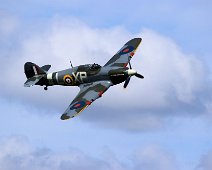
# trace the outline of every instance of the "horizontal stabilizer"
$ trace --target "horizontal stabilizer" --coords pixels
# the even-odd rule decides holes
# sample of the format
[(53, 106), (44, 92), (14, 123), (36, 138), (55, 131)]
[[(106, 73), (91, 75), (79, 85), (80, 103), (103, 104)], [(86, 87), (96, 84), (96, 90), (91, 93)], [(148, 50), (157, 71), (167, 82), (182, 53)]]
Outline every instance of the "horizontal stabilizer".
[(41, 67), (42, 70), (46, 72), (48, 72), (49, 68), (50, 70), (51, 65), (45, 65)]
[(30, 78), (24, 83), (24, 87), (29, 87), (34, 85), (40, 81), (41, 79), (42, 77), (43, 79), (43, 75), (38, 75)]

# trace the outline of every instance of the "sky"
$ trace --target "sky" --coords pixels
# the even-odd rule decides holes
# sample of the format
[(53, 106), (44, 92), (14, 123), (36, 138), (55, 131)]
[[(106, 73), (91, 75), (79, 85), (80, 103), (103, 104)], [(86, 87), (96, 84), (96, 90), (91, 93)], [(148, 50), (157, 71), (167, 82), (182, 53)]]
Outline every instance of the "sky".
[[(156, 1), (149, 1), (137, 0), (131, 1), (63, 0), (35, 0), (22, 0), (16, 1), (9, 0), (0, 2), (0, 61), (1, 65), (0, 94), (0, 170), (50, 170), (68, 169), (79, 170), (86, 169), (103, 170), (212, 170), (212, 112), (212, 65), (211, 54), (212, 24), (210, 20), (212, 13), (212, 2), (208, 0), (198, 1), (183, 0), (173, 1), (164, 0)], [(79, 91), (78, 87), (65, 87), (59, 86), (49, 87), (48, 91), (44, 91), (42, 87), (34, 86), (26, 89), (23, 85), (26, 80), (23, 67), (25, 62), (30, 61), (42, 66), (48, 64), (52, 65), (50, 72), (62, 70), (70, 67), (70, 59), (74, 66), (90, 63), (96, 63), (103, 65), (129, 40), (136, 37), (142, 37), (142, 42), (131, 61), (132, 67), (144, 76), (143, 80), (132, 78), (127, 89), (123, 90), (123, 84), (112, 87), (99, 99), (85, 110), (76, 118), (66, 121), (59, 120), (61, 115)]]

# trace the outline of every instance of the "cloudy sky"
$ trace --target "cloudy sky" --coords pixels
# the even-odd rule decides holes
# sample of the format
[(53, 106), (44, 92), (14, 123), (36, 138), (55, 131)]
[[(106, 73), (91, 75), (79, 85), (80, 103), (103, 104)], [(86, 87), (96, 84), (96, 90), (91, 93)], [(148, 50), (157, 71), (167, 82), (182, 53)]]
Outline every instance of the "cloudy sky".
[[(0, 170), (50, 170), (80, 170), (84, 169), (97, 170), (212, 170), (212, 115), (211, 111), (212, 107), (212, 51), (211, 47), (212, 31), (212, 2), (208, 0), (196, 1), (185, 0), (171, 1), (166, 0), (154, 1), (137, 0), (133, 1), (91, 0), (48, 0), (44, 1), (38, 0), (4, 1), (0, 0), (0, 61), (1, 65), (0, 94)], [(123, 84), (111, 88), (98, 100), (77, 117), (67, 121), (61, 121), (60, 117), (69, 104), (79, 91), (78, 87), (49, 87), (49, 91), (44, 91), (42, 87), (23, 88), (23, 84), (26, 80), (23, 68), (24, 63), (28, 61), (34, 62), (41, 66), (47, 64), (52, 64), (50, 72), (61, 70), (70, 67), (70, 58), (74, 66), (95, 62), (104, 65), (129, 39), (140, 36), (143, 40), (132, 61), (133, 68), (145, 76), (144, 81), (133, 77), (127, 89), (123, 91)]]

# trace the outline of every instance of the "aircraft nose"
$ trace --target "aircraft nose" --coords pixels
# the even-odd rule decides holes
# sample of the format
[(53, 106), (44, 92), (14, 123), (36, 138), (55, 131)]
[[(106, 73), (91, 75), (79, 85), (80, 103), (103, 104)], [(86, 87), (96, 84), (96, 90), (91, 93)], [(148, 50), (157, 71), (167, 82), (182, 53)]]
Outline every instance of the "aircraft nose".
[(130, 76), (134, 75), (138, 72), (132, 69), (129, 69), (126, 71), (129, 76)]

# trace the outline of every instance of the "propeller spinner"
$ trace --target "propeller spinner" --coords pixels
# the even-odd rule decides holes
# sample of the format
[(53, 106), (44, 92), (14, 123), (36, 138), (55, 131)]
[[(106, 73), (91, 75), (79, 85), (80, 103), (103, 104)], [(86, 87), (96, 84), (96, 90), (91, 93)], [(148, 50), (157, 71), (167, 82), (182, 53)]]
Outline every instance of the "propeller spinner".
[(132, 76), (137, 76), (135, 77), (139, 78), (143, 79), (144, 77), (144, 76), (138, 73), (136, 72), (138, 71), (133, 70), (130, 61), (129, 63), (130, 69), (129, 69), (125, 72), (127, 73), (129, 77), (126, 79), (123, 87), (126, 88), (128, 85)]

